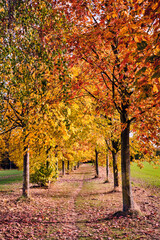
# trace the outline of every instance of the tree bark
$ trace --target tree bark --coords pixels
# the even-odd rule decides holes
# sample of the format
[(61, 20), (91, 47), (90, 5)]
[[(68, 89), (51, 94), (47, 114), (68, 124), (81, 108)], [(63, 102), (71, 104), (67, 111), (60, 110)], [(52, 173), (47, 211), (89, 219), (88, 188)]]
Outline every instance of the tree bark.
[(129, 140), (130, 124), (128, 120), (128, 115), (127, 111), (123, 108), (123, 110), (121, 114), (121, 123), (122, 127), (121, 134), (121, 164), (122, 182), (122, 187), (123, 205), (123, 211), (126, 212), (132, 209), (133, 207), (133, 203), (131, 190), (130, 175), (130, 159), (129, 144)]
[(113, 163), (113, 169), (114, 183), (114, 189), (118, 187), (119, 185), (118, 171), (117, 160), (117, 154), (113, 149), (112, 153)]
[(106, 181), (104, 182), (109, 182), (109, 150), (106, 155)]
[(117, 156), (119, 149), (119, 140), (116, 140), (112, 139), (112, 152), (113, 164), (113, 168), (114, 184), (114, 189), (118, 187), (119, 185), (119, 176), (118, 169)]
[(69, 175), (69, 170), (70, 164), (69, 159), (67, 162), (67, 171)]
[(66, 174), (65, 173), (65, 167), (64, 160), (62, 160), (62, 175)]
[(95, 148), (95, 157), (96, 155), (95, 160), (95, 167), (96, 173), (95, 177), (98, 178), (99, 176), (99, 172), (98, 159), (98, 152)]
[(22, 196), (28, 198), (29, 196), (29, 152), (28, 147), (24, 147), (24, 151), (23, 166), (23, 183)]
[(58, 177), (58, 160), (57, 159), (55, 164), (56, 166), (56, 180)]
[(79, 160), (77, 163), (77, 168), (79, 168)]

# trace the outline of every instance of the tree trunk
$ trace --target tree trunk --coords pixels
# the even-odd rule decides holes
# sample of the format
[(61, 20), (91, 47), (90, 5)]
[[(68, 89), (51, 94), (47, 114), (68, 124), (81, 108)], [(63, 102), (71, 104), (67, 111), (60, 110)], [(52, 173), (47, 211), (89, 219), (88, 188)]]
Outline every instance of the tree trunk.
[(130, 162), (129, 143), (129, 138), (130, 124), (128, 120), (128, 115), (126, 110), (124, 108), (121, 114), (121, 123), (122, 127), (121, 134), (121, 164), (122, 182), (122, 187), (123, 205), (123, 211), (126, 212), (132, 209), (133, 207), (133, 203), (131, 191), (130, 174)]
[(70, 163), (68, 159), (67, 164), (67, 171), (69, 175), (69, 169)]
[(106, 155), (106, 181), (104, 182), (109, 182), (109, 149)]
[(55, 164), (56, 166), (56, 180), (58, 177), (58, 160), (57, 159)]
[(65, 173), (65, 164), (63, 160), (62, 161), (62, 175), (66, 174)]
[(119, 185), (118, 173), (117, 158), (117, 154), (113, 149), (112, 153), (113, 161), (113, 169), (114, 183), (114, 189), (116, 189)]
[(79, 162), (78, 160), (77, 167), (78, 169), (79, 167)]
[(96, 154), (95, 161), (95, 165), (96, 173), (95, 177), (98, 178), (99, 177), (99, 173), (98, 162), (98, 152), (95, 148), (95, 156)]
[(29, 196), (29, 154), (28, 147), (24, 147), (24, 151), (23, 166), (23, 183), (22, 196), (28, 198)]

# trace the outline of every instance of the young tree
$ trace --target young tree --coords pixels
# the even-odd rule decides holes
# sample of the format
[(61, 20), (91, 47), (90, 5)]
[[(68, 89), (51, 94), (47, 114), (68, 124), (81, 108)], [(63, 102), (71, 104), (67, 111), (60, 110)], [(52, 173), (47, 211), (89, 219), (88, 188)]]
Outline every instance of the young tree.
[[(113, 174), (114, 182), (114, 189), (116, 192), (116, 190), (119, 186), (119, 181), (118, 158), (118, 153), (120, 150), (120, 131), (119, 116), (115, 113), (116, 114), (112, 117), (107, 117), (106, 115), (102, 115), (104, 114), (103, 110), (99, 118), (95, 119), (95, 121), (97, 125), (98, 131), (100, 131), (103, 135), (105, 139), (106, 147), (107, 151), (110, 151), (112, 155)], [(108, 163), (109, 152), (106, 157), (106, 168), (107, 180), (108, 178), (108, 172), (109, 168)]]
[[(159, 46), (158, 29), (159, 25), (158, 14), (159, 4), (155, 1), (141, 1), (137, 0), (133, 1), (118, 0), (112, 1), (109, 0), (105, 1), (78, 1), (72, 0), (67, 7), (66, 12), (68, 19), (74, 23), (74, 27), (69, 39), (70, 46), (69, 50), (73, 52), (70, 56), (72, 63), (78, 61), (82, 60), (81, 67), (83, 71), (75, 85), (79, 88), (85, 88), (97, 97), (98, 104), (108, 113), (112, 114), (113, 109), (117, 110), (120, 116), (121, 126), (121, 159), (122, 181), (123, 205), (123, 211), (126, 212), (134, 208), (131, 191), (130, 176), (130, 164), (129, 135), (131, 122), (135, 121), (138, 123), (140, 114), (151, 111), (154, 108), (158, 108), (159, 104), (159, 79), (158, 81), (159, 72), (158, 67), (159, 63), (158, 56)], [(82, 78), (85, 72), (88, 77)]]
[[(0, 92), (1, 110), (1, 123), (4, 131), (0, 131), (2, 135), (15, 129), (21, 129), (22, 133), (23, 151), (24, 158), (23, 175), (23, 196), (28, 197), (29, 195), (29, 153), (28, 151), (32, 133), (35, 127), (41, 119), (43, 119), (48, 107), (62, 98), (63, 88), (63, 80), (67, 73), (65, 64), (62, 55), (61, 46), (64, 45), (64, 40), (59, 38), (59, 29), (61, 29), (64, 18), (61, 22), (61, 15), (51, 7), (53, 6), (49, 3), (24, 1), (9, 1), (3, 3), (1, 21), (2, 36), (0, 40), (1, 47), (1, 56), (3, 56), (3, 61), (0, 65), (1, 75), (1, 88)], [(54, 24), (54, 33), (51, 37), (46, 28), (46, 34), (42, 34), (42, 28), (49, 23)], [(45, 39), (50, 40), (50, 44), (46, 44)], [(55, 44), (53, 45), (53, 40), (55, 40)]]

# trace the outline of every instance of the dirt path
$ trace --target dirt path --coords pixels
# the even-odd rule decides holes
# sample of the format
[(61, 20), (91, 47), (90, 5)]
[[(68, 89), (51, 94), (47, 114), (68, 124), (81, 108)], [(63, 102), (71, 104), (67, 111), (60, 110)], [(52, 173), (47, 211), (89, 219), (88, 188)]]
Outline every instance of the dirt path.
[(60, 231), (56, 232), (57, 238), (58, 239), (78, 239), (78, 234), (79, 236), (80, 231), (77, 225), (78, 214), (76, 210), (76, 199), (80, 192), (82, 188), (84, 180), (84, 172), (85, 166), (83, 166), (75, 172), (71, 172), (73, 173), (71, 175), (67, 175), (59, 180), (49, 191), (49, 196), (53, 197), (54, 199), (56, 198), (58, 199), (57, 204), (57, 211), (59, 211), (59, 215), (61, 219), (57, 222), (60, 226)]
[(117, 218), (112, 215), (117, 211), (122, 210), (122, 195), (121, 191), (117, 192), (113, 192), (113, 181), (111, 177), (110, 183), (104, 184), (105, 178), (105, 172), (104, 168), (100, 168), (100, 178), (94, 179), (94, 170), (92, 166), (84, 164), (80, 168), (68, 175), (59, 178), (57, 182), (48, 189), (41, 189), (31, 188), (32, 201), (28, 202), (22, 201), (16, 201), (21, 194), (21, 185), (14, 185), (13, 192), (0, 192), (0, 240), (5, 240), (16, 239), (23, 240), (27, 239), (29, 240), (33, 239), (43, 240), (47, 239), (60, 240), (114, 240), (118, 239), (131, 240), (141, 239), (148, 240), (160, 240), (159, 221), (159, 216), (160, 198), (148, 190), (138, 187), (133, 187), (133, 195), (143, 214), (143, 215), (137, 218), (133, 218), (129, 216)]

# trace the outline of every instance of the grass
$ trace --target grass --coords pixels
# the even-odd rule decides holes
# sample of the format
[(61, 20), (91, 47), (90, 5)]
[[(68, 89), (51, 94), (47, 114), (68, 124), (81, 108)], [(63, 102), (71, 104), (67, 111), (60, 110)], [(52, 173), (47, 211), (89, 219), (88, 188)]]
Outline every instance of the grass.
[(0, 185), (11, 184), (17, 182), (21, 182), (22, 180), (22, 176), (18, 175), (20, 176), (15, 176), (9, 177), (5, 179), (0, 179)]
[(13, 175), (20, 175), (21, 174), (22, 176), (22, 171), (20, 171), (16, 169), (17, 170), (13, 169), (15, 170), (0, 170), (0, 180), (1, 178), (1, 177)]
[(13, 184), (22, 182), (22, 171), (16, 170), (0, 170), (0, 190), (10, 190), (8, 189), (13, 188)]
[[(131, 175), (133, 179), (137, 179), (142, 181), (146, 183), (145, 184), (153, 186), (160, 187), (160, 165), (159, 168), (154, 168), (153, 166), (146, 162), (144, 162), (144, 168), (140, 169), (137, 165), (136, 163), (132, 163), (131, 166)], [(22, 171), (16, 170), (0, 170), (0, 185), (4, 185), (22, 181)], [(90, 183), (91, 184), (86, 184), (86, 187), (85, 185), (87, 191), (90, 190), (92, 191), (93, 190), (95, 186)], [(86, 174), (87, 176), (87, 173)]]
[(136, 163), (133, 163), (131, 166), (131, 176), (134, 180), (135, 179), (139, 180), (143, 182), (148, 186), (152, 185), (150, 186), (160, 187), (160, 166), (157, 166), (157, 168), (155, 168), (150, 164), (146, 162), (143, 163), (144, 167), (143, 168), (139, 168)]
[[(0, 192), (0, 209), (2, 209), (1, 218), (1, 228), (0, 239), (45, 239), (50, 240), (59, 239), (100, 240), (115, 240), (121, 239), (125, 240), (152, 239), (158, 239), (158, 234), (159, 206), (159, 199), (157, 196), (151, 197), (150, 190), (143, 191), (141, 188), (135, 188), (134, 197), (135, 201), (144, 211), (144, 216), (135, 217), (125, 216), (115, 217), (114, 213), (122, 209), (122, 195), (121, 191), (113, 192), (113, 181), (104, 184), (105, 176), (105, 168), (100, 168), (100, 178), (94, 178), (94, 171), (90, 165), (86, 165), (68, 175), (66, 175), (61, 178), (47, 190), (43, 189), (31, 188), (30, 192), (33, 199), (32, 201), (17, 201), (17, 198), (20, 194), (21, 183), (11, 184), (5, 185), (14, 188), (15, 185), (20, 187), (11, 192), (5, 191)], [(13, 176), (11, 173), (9, 177), (16, 177), (17, 175)], [(1, 176), (0, 180), (7, 178)]]

